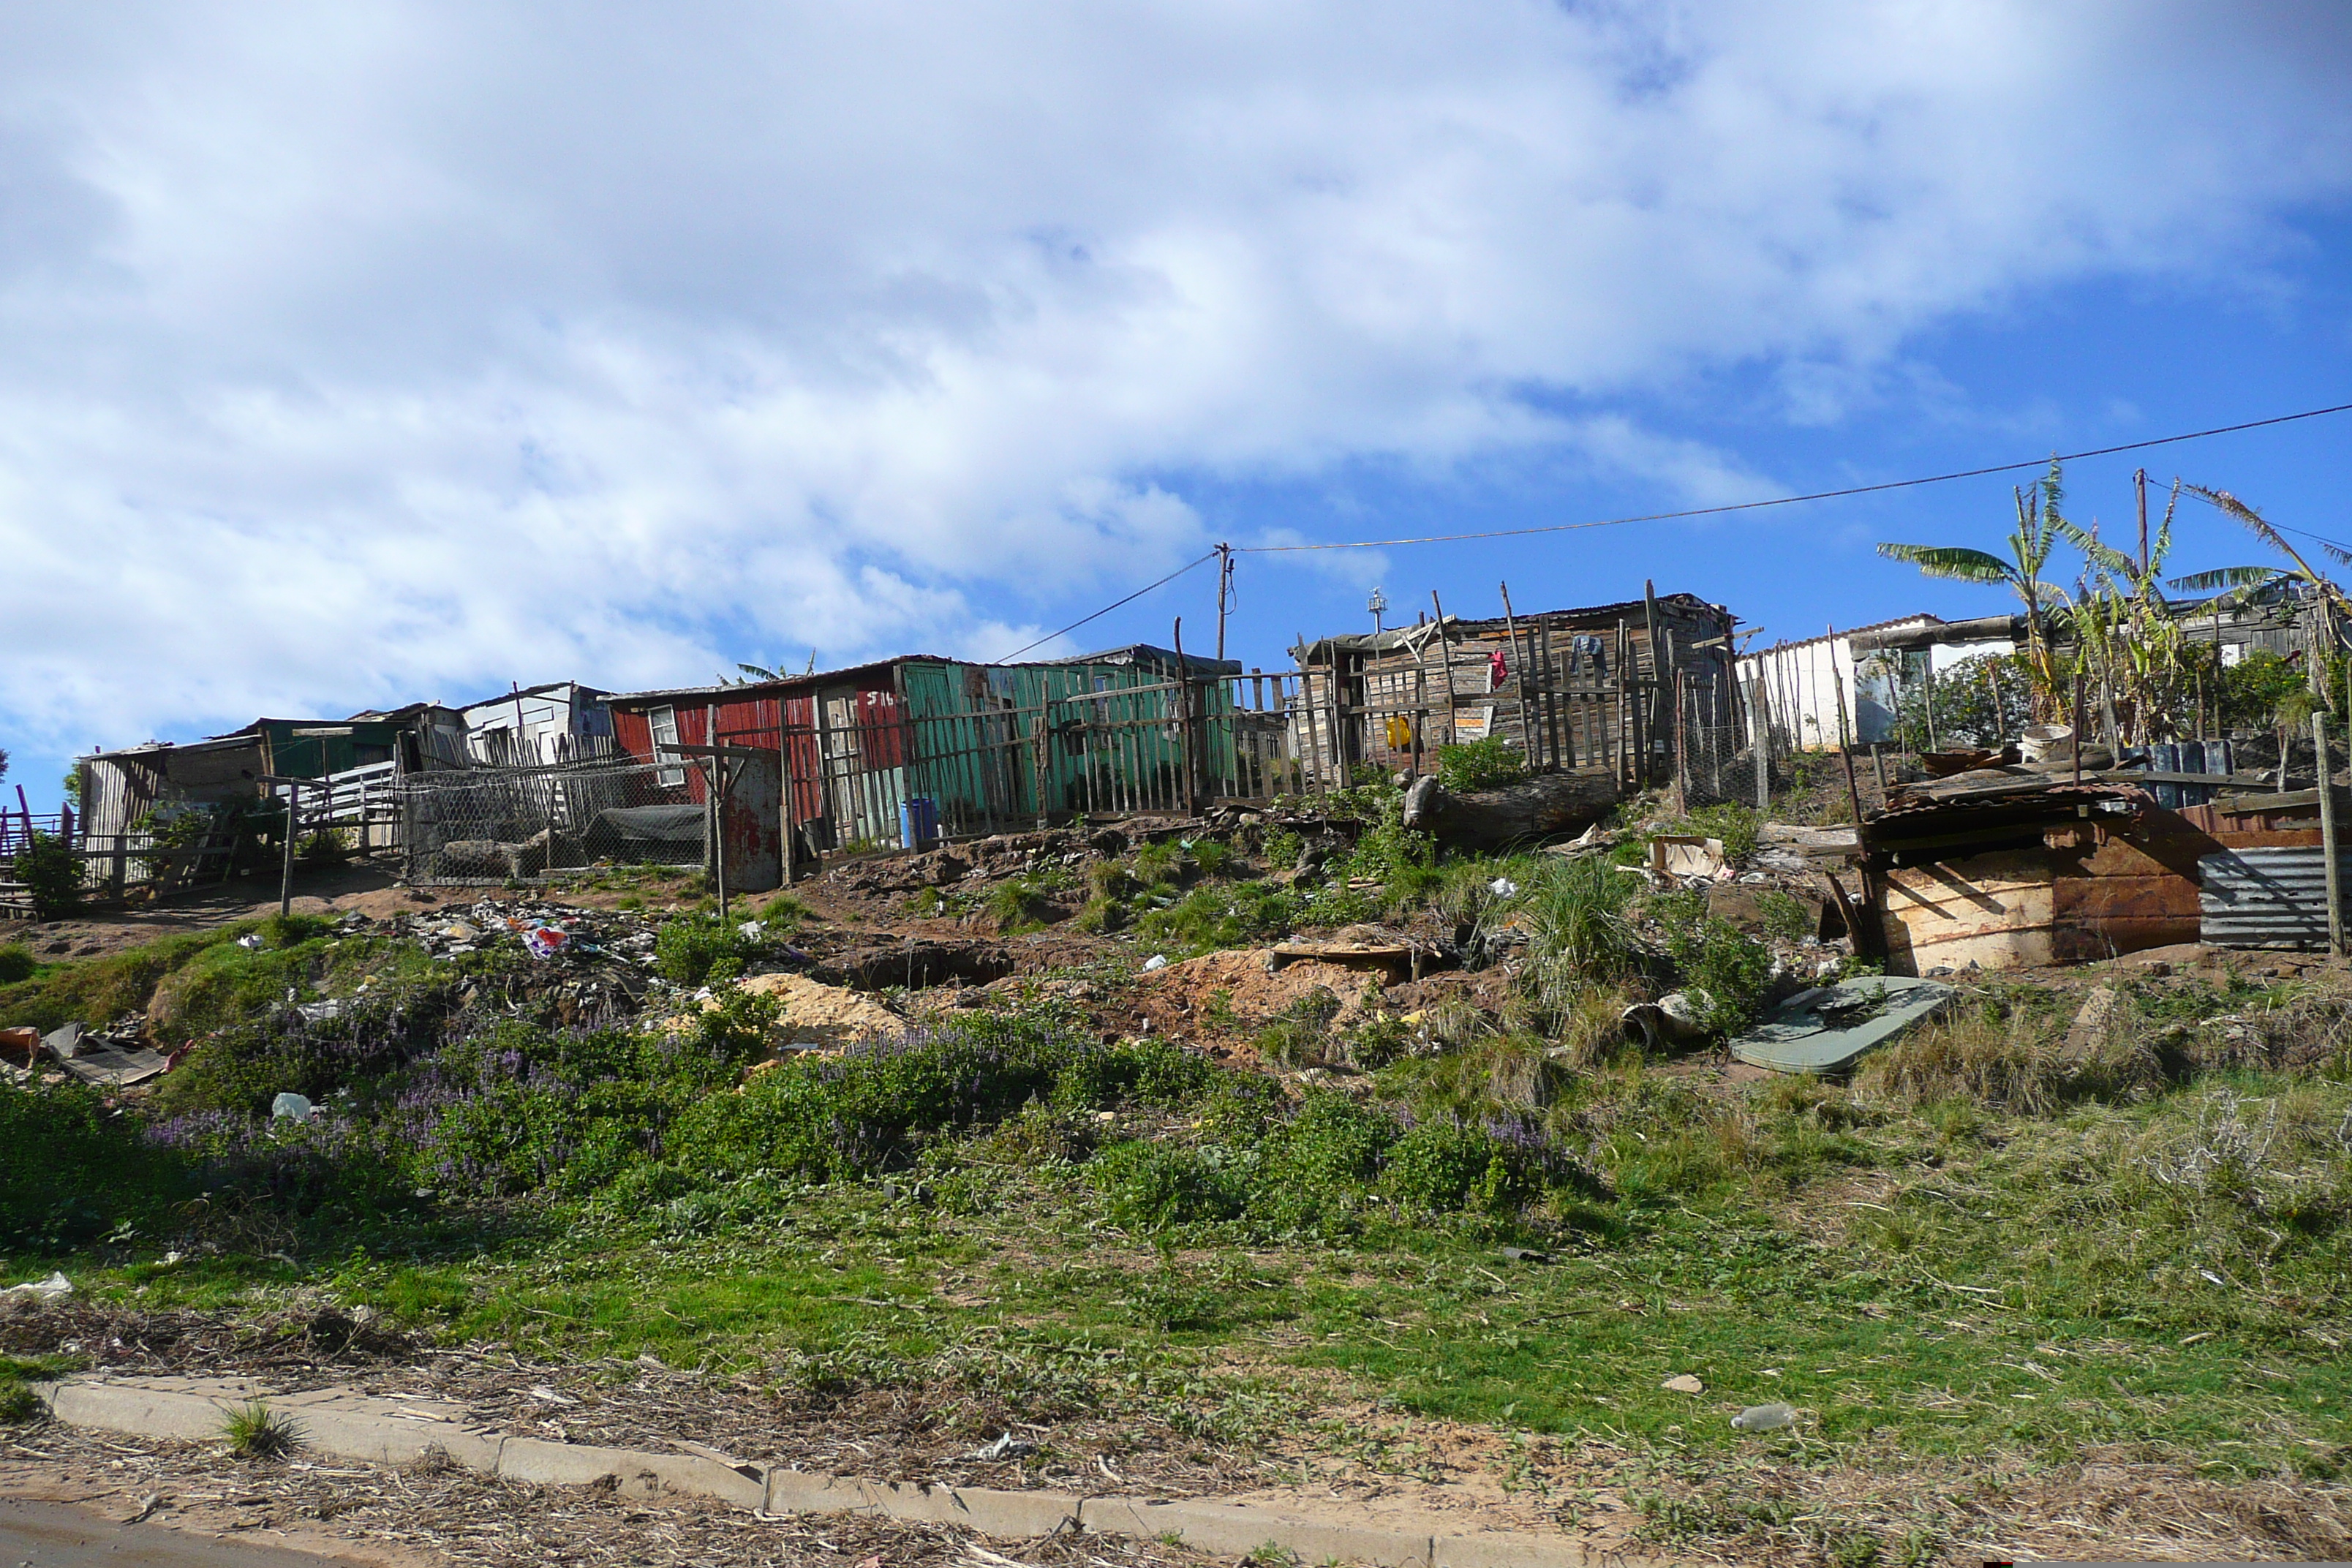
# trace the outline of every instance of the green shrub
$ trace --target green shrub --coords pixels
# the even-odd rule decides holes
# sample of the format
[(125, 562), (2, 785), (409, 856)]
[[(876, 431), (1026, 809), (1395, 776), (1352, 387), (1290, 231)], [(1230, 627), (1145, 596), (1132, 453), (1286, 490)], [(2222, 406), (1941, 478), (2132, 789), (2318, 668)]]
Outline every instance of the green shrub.
[(1515, 1115), (1544, 1109), (1559, 1099), (1572, 1077), (1566, 1066), (1553, 1058), (1551, 1042), (1542, 1038), (1489, 1032), (1435, 1056), (1417, 1059), (1385, 1080), (1383, 1086), (1402, 1099), (1410, 1085), (1410, 1101), (1418, 1115), (1456, 1121)]
[(1763, 815), (1752, 807), (1728, 801), (1691, 812), (1682, 826), (1692, 833), (1718, 839), (1722, 843), (1726, 858), (1735, 867), (1743, 866), (1752, 859), (1759, 847)]
[(1128, 868), (1115, 861), (1097, 861), (1087, 868), (1087, 885), (1096, 899), (1116, 900), (1132, 897), (1142, 886)]
[(352, 847), (342, 830), (328, 827), (320, 827), (310, 831), (302, 837), (297, 847), (298, 858), (307, 863), (317, 864), (341, 861), (349, 857)]
[(1531, 1186), (1501, 1142), (1486, 1130), (1433, 1121), (1416, 1126), (1399, 1139), (1388, 1152), (1385, 1188), (1402, 1205), (1432, 1212), (1449, 1212), (1464, 1208), (1496, 1210), (1523, 1202)]
[(1701, 1023), (1710, 1031), (1729, 1036), (1746, 1028), (1759, 1016), (1771, 980), (1771, 955), (1769, 948), (1720, 919), (1703, 919), (1695, 926), (1669, 924), (1667, 937), (1668, 952), (1690, 988), (1705, 995), (1697, 1013)]
[(780, 891), (769, 899), (757, 911), (757, 918), (772, 925), (789, 929), (796, 927), (812, 918), (814, 911), (806, 903), (789, 892)]
[(1349, 1064), (1360, 1073), (1379, 1072), (1410, 1055), (1413, 1042), (1411, 1030), (1399, 1017), (1382, 1011), (1369, 1016), (1344, 1034), (1340, 1045)]
[(1793, 896), (1779, 889), (1764, 889), (1757, 893), (1757, 902), (1761, 913), (1765, 935), (1785, 941), (1794, 942), (1815, 934), (1819, 922), (1812, 910)]
[(1182, 847), (1172, 839), (1146, 845), (1138, 850), (1133, 858), (1132, 875), (1137, 881), (1146, 887), (1175, 885), (1182, 881), (1191, 868)]
[[(1443, 883), (1434, 840), (1425, 834), (1404, 826), (1402, 819), (1403, 791), (1383, 784), (1362, 792), (1366, 798), (1359, 805), (1369, 821), (1345, 861), (1334, 868), (1339, 879), (1316, 896), (1315, 917), (1319, 923), (1337, 923), (1389, 912), (1403, 913), (1429, 902)], [(1380, 885), (1377, 899), (1361, 899), (1345, 887), (1347, 879), (1368, 879)]]
[(83, 886), (84, 863), (79, 854), (60, 837), (35, 830), (26, 847), (14, 858), (14, 879), (25, 886), (40, 919), (54, 919), (71, 911), (80, 901)]
[(31, 952), (21, 943), (0, 944), (0, 985), (11, 984), (32, 978), (38, 966)]
[(1334, 1048), (1329, 1027), (1344, 1004), (1328, 986), (1318, 985), (1297, 999), (1257, 1033), (1254, 1044), (1261, 1058), (1286, 1068), (1302, 1068), (1327, 1065)]
[(2299, 697), (2307, 697), (2309, 682), (2303, 667), (2267, 650), (2250, 650), (2237, 665), (2221, 669), (2212, 678), (2222, 724), (2227, 728), (2265, 728), (2281, 722), (2281, 712), (2291, 710)]
[(1437, 773), (1442, 787), (1454, 794), (1470, 793), (1519, 782), (1526, 776), (1523, 756), (1502, 738), (1491, 738), (1472, 742), (1442, 744), (1437, 748)]
[(257, 1400), (226, 1413), (221, 1434), (231, 1453), (247, 1459), (276, 1459), (286, 1456), (304, 1443), (304, 1431), (299, 1424), (273, 1411)]
[(934, 1031), (826, 1058), (797, 1058), (754, 1075), (740, 1094), (709, 1095), (683, 1115), (667, 1146), (683, 1168), (721, 1177), (764, 1169), (820, 1181), (854, 1177), (908, 1163), (937, 1135), (995, 1123), (1034, 1098), (1049, 1097), (1075, 1055), (1095, 1046), (1029, 1014), (978, 1014), (948, 1019)]
[(34, 1391), (16, 1377), (0, 1368), (0, 1424), (14, 1424), (30, 1421), (42, 1413), (45, 1407)]
[(1309, 1089), (1296, 1113), (1267, 1136), (1265, 1152), (1269, 1172), (1268, 1189), (1275, 1194), (1318, 1195), (1347, 1188), (1361, 1189), (1374, 1180), (1403, 1130), (1392, 1116), (1333, 1089)]
[(739, 973), (752, 947), (743, 937), (737, 923), (722, 920), (714, 913), (691, 913), (672, 918), (663, 925), (656, 938), (656, 970), (662, 977), (680, 985), (697, 985)]
[(1287, 890), (1261, 882), (1200, 886), (1169, 908), (1148, 910), (1135, 922), (1138, 934), (1158, 950), (1186, 956), (1248, 944), (1288, 933), (1298, 923), (1302, 913), (1299, 900)]
[(253, 930), (265, 950), (285, 950), (328, 935), (334, 930), (332, 922), (318, 915), (274, 914), (264, 918)]
[(1287, 871), (1295, 868), (1305, 848), (1304, 841), (1299, 835), (1290, 829), (1277, 829), (1265, 836), (1261, 854), (1269, 869), (1275, 871)]
[(1242, 1215), (1244, 1194), (1230, 1171), (1202, 1150), (1163, 1142), (1134, 1141), (1110, 1146), (1090, 1161), (1087, 1172), (1105, 1198), (1111, 1219), (1127, 1229), (1150, 1232), (1180, 1226), (1231, 1220)]
[(1088, 900), (1072, 919), (1073, 929), (1081, 932), (1099, 934), (1116, 932), (1126, 928), (1130, 913), (1126, 904), (1118, 899), (1098, 896)]
[(679, 1121), (705, 1103), (739, 1098), (715, 1092), (735, 1083), (744, 1065), (761, 1056), (776, 1010), (772, 999), (729, 990), (717, 1007), (698, 1015), (690, 1030), (672, 1037), (619, 1030), (557, 1034), (511, 1019), (440, 1050), (413, 1089), (444, 1108), (422, 1142), (421, 1158), (436, 1181), (461, 1181), (473, 1190), (523, 1194), (548, 1186), (583, 1193), (613, 1184), (672, 1148)]
[(1147, 1039), (1077, 1048), (1058, 1074), (1052, 1097), (1055, 1104), (1071, 1109), (1113, 1109), (1126, 1102), (1170, 1109), (1192, 1103), (1209, 1090), (1219, 1075), (1216, 1067), (1202, 1055), (1163, 1039)]
[(1029, 878), (1016, 877), (998, 885), (990, 894), (983, 908), (1002, 934), (1011, 934), (1042, 928), (1056, 911), (1053, 903)]
[(0, 1083), (0, 1145), (9, 1155), (0, 1161), (0, 1250), (54, 1251), (96, 1240), (127, 1219), (141, 1219), (194, 1194), (194, 1184), (180, 1156), (145, 1143), (137, 1117), (108, 1103), (101, 1090), (75, 1082), (47, 1086), (37, 1082), (21, 1086)]

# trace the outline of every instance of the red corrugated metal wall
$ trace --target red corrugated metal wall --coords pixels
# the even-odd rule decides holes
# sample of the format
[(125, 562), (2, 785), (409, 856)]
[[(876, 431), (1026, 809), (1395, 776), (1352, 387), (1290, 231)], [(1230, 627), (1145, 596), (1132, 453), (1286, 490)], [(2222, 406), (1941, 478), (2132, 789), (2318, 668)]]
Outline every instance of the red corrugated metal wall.
[[(785, 696), (749, 696), (717, 703), (719, 743), (773, 750), (779, 745), (780, 707), (788, 718), (792, 742), (789, 762), (794, 823), (826, 815), (821, 787), (814, 692)], [(913, 755), (911, 727), (887, 670), (866, 675), (856, 682), (857, 747), (866, 771), (883, 771), (905, 766)], [(614, 708), (614, 732), (621, 746), (634, 756), (655, 761), (650, 722), (644, 709)], [(689, 699), (673, 702), (681, 745), (707, 744), (707, 704)], [(687, 776), (688, 797), (698, 804), (703, 798), (703, 782), (698, 770)]]

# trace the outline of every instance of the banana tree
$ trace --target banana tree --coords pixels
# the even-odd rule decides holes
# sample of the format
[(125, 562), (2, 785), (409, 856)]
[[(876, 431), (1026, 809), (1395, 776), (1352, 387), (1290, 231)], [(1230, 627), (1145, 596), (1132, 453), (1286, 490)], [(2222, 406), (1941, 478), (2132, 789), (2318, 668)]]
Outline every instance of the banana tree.
[(2062, 521), (2063, 471), (2055, 460), (2044, 479), (2015, 490), (2017, 527), (2008, 537), (2009, 558), (1969, 547), (1881, 542), (1876, 549), (1882, 556), (1912, 563), (1928, 576), (2009, 587), (2025, 605), (2027, 651), (2037, 685), (2045, 697), (2055, 690), (2056, 681), (2043, 625), (2045, 607), (2064, 602), (2063, 593), (2040, 579), (2060, 536), (2057, 525)]
[(2188, 644), (2162, 594), (2163, 567), (2173, 543), (2172, 527), (2181, 487), (2177, 482), (2156, 538), (2140, 558), (2115, 549), (2098, 537), (2095, 522), (2087, 530), (2061, 516), (2053, 521), (2056, 531), (2082, 552), (2089, 568), (2066, 612), (2084, 658), (2101, 676), (2102, 690), (2126, 698), (2138, 742), (2153, 740), (2158, 731), (2178, 731), (2178, 705), (2189, 699), (2196, 673)]
[[(2231, 493), (2176, 481), (2177, 489), (2184, 489), (2246, 526), (2257, 538), (2289, 559), (2293, 568), (2271, 566), (2230, 567), (2174, 579), (2169, 585), (2187, 591), (2203, 591), (2217, 587), (2245, 588), (2283, 580), (2304, 581), (2329, 607), (2341, 613), (2348, 606), (2344, 592), (2334, 582), (2314, 568), (2274, 526)], [(2321, 552), (2340, 564), (2352, 565), (2352, 552), (2321, 540)]]
[[(2178, 486), (2246, 526), (2255, 537), (2287, 558), (2293, 567), (2249, 566), (2224, 568), (2172, 580), (2172, 586), (2190, 592), (2221, 588), (2240, 593), (2277, 582), (2302, 582), (2320, 603), (2327, 630), (2327, 643), (2330, 652), (2346, 647), (2346, 622), (2352, 617), (2352, 602), (2334, 581), (2315, 568), (2280, 532), (2253, 509), (2229, 492), (2176, 481)], [(2324, 702), (2333, 705), (2320, 662), (2315, 658), (2309, 674), (2313, 689)], [(2318, 541), (2321, 552), (2339, 564), (2352, 565), (2352, 552), (2326, 541)]]

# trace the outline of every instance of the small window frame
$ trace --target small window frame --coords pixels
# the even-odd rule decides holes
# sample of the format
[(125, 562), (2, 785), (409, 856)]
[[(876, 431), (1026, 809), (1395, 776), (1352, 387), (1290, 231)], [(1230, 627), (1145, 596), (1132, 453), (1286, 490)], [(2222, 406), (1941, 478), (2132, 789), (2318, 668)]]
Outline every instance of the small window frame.
[[(655, 760), (661, 761), (663, 746), (675, 746), (680, 743), (676, 710), (674, 705), (662, 705), (646, 710), (649, 734)], [(656, 777), (658, 786), (665, 788), (684, 787), (687, 769), (682, 764), (663, 766)]]

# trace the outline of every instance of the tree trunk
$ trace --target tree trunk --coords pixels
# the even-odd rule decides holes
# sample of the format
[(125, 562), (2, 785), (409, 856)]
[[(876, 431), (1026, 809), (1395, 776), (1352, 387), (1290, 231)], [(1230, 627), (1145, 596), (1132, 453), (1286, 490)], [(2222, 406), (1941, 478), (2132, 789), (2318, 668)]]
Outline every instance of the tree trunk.
[(1514, 841), (1580, 830), (1608, 815), (1618, 800), (1617, 782), (1604, 773), (1549, 773), (1517, 784), (1460, 795), (1448, 793), (1433, 774), (1416, 782), (1406, 795), (1403, 825), (1428, 833), (1448, 847), (1491, 849)]

